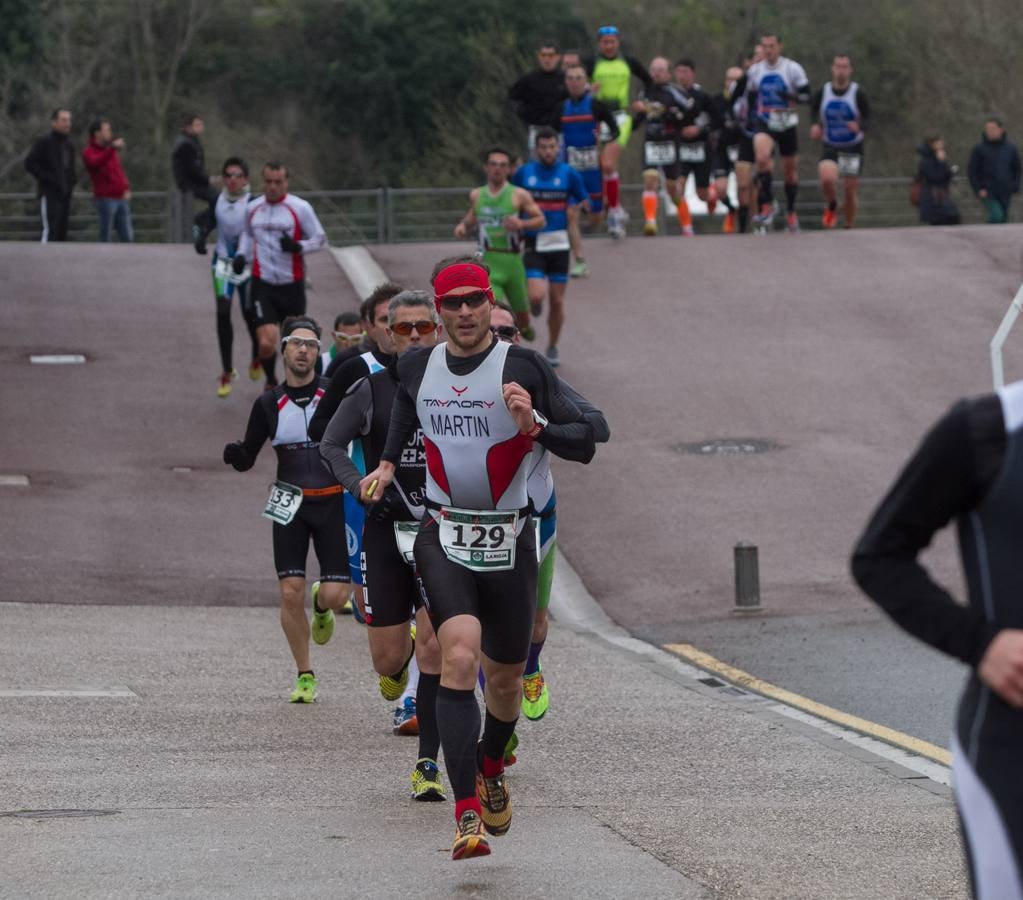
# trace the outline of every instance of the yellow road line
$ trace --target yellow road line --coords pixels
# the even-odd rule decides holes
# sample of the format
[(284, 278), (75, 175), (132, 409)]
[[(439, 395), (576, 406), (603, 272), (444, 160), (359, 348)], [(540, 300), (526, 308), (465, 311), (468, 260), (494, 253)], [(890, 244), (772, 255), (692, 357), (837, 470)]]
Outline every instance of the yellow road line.
[(946, 766), (951, 766), (951, 755), (947, 750), (931, 743), (896, 730), (835, 709), (764, 681), (744, 671), (721, 661), (689, 644), (664, 644), (663, 649), (682, 657), (698, 667), (721, 677), (735, 684), (802, 710), (824, 719), (878, 739)]

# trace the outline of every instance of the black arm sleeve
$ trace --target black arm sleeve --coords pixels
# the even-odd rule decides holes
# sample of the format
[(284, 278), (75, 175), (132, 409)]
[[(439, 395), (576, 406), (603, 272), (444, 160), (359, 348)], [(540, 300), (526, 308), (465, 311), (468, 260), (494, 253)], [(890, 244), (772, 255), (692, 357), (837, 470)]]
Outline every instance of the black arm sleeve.
[(258, 397), (253, 404), (242, 443), (247, 459), (233, 466), (237, 471), (246, 471), (252, 468), (263, 445), (270, 437), (270, 423), (268, 419), (267, 398), (273, 403), (273, 392), (266, 392)]
[(403, 385), (399, 385), (393, 402), (390, 423), (384, 450), (381, 456), (381, 460), (397, 465), (400, 458), (403, 447), (412, 433), (418, 425), (418, 418), (414, 401)]
[(808, 81), (806, 84), (796, 86), (795, 91), (795, 98), (797, 102), (808, 103), (811, 97), (811, 87)]
[[(810, 120), (811, 124), (820, 124), (820, 111), (823, 100), (823, 86), (815, 91), (810, 101), (809, 112)], [(857, 100), (861, 95), (857, 94)]]
[(866, 95), (862, 88), (858, 88), (856, 98), (857, 105), (859, 112), (859, 122), (861, 130), (865, 132), (867, 124), (872, 114), (870, 104)]
[(367, 375), (367, 366), (360, 357), (353, 357), (345, 361), (332, 375), (326, 391), (320, 401), (308, 427), (310, 441), (321, 441), (331, 419), (351, 387), (359, 380)]
[(579, 408), (592, 431), (595, 443), (606, 443), (610, 438), (610, 430), (603, 413), (566, 382), (559, 379), (563, 390), (567, 398), (573, 402)]
[(979, 503), (994, 476), (1000, 427), (1004, 449), (1004, 426), (997, 396), (978, 401), (972, 409), (965, 401), (956, 405), (930, 431), (870, 520), (855, 549), (851, 567), (854, 580), (900, 627), (936, 648), (975, 667), (995, 634), (979, 610), (957, 603), (946, 589), (936, 583), (916, 558), (930, 543), (934, 533), (955, 517), (965, 514)]
[(529, 391), (535, 409), (550, 421), (537, 438), (537, 442), (554, 454), (567, 460), (589, 463), (595, 452), (594, 432), (577, 405), (568, 398), (562, 388), (562, 384), (544, 358), (533, 351), (515, 347), (510, 349), (504, 372), (506, 382), (515, 380)]
[(336, 480), (355, 496), (359, 494), (359, 483), (362, 477), (347, 451), (348, 445), (356, 438), (367, 433), (373, 413), (373, 394), (369, 379), (365, 378), (356, 384), (343, 399), (328, 424), (321, 440), (319, 450), (324, 463)]
[(652, 78), (647, 70), (636, 58), (629, 56), (625, 56), (625, 60), (629, 67), (632, 74), (642, 82), (645, 90), (650, 90), (653, 86)]

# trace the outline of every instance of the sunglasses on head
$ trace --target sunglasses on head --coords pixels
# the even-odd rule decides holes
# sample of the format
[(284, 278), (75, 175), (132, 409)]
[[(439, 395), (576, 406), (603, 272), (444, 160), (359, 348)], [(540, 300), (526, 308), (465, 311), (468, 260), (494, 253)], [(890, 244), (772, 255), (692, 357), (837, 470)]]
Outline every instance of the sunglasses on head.
[(491, 331), (497, 338), (509, 341), (513, 341), (520, 333), (519, 329), (513, 325), (506, 325), (504, 326), (491, 326)]
[(464, 303), (471, 309), (477, 309), (485, 303), (489, 302), (490, 297), (484, 292), (476, 292), (454, 296), (444, 297), (440, 299), (441, 308), (447, 311), (459, 311)]
[(419, 335), (425, 335), (434, 332), (438, 327), (436, 323), (428, 320), (423, 320), (412, 322), (401, 322), (395, 323), (390, 326), (390, 330), (396, 334), (403, 336), (407, 336), (411, 334), (414, 328)]

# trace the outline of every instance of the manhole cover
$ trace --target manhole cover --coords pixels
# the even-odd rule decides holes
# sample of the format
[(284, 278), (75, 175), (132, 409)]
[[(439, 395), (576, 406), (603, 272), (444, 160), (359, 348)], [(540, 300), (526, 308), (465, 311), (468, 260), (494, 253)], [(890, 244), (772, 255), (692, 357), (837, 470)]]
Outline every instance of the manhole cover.
[(704, 456), (737, 456), (759, 454), (781, 448), (779, 444), (768, 440), (752, 438), (721, 438), (677, 445), (674, 449), (678, 452), (691, 455)]
[(41, 810), (21, 810), (5, 812), (0, 812), (0, 817), (9, 817), (31, 819), (37, 819), (75, 817), (94, 817), (118, 814), (120, 811), (114, 810), (66, 809), (45, 809)]

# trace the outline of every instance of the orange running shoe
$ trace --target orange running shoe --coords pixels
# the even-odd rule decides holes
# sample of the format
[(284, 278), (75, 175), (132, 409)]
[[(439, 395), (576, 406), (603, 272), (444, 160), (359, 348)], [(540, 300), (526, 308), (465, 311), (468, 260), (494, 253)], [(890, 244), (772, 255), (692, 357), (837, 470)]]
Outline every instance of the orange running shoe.
[(822, 220), (823, 228), (827, 229), (831, 229), (835, 228), (837, 221), (837, 212), (834, 210), (826, 209), (823, 214)]
[(479, 815), (473, 810), (469, 809), (463, 812), (456, 826), (456, 833), (451, 856), (452, 860), (466, 859), (490, 854), (489, 842), (484, 832), (484, 825)]
[(735, 233), (736, 227), (736, 221), (735, 212), (729, 211), (725, 217), (723, 225), (723, 233), (727, 234), (731, 234)]
[(503, 835), (510, 829), (512, 816), (512, 806), (510, 797), (503, 772), (495, 777), (485, 777), (481, 772), (477, 771), (476, 778), (476, 793), (482, 808), (482, 820), (487, 832), (493, 835)]

